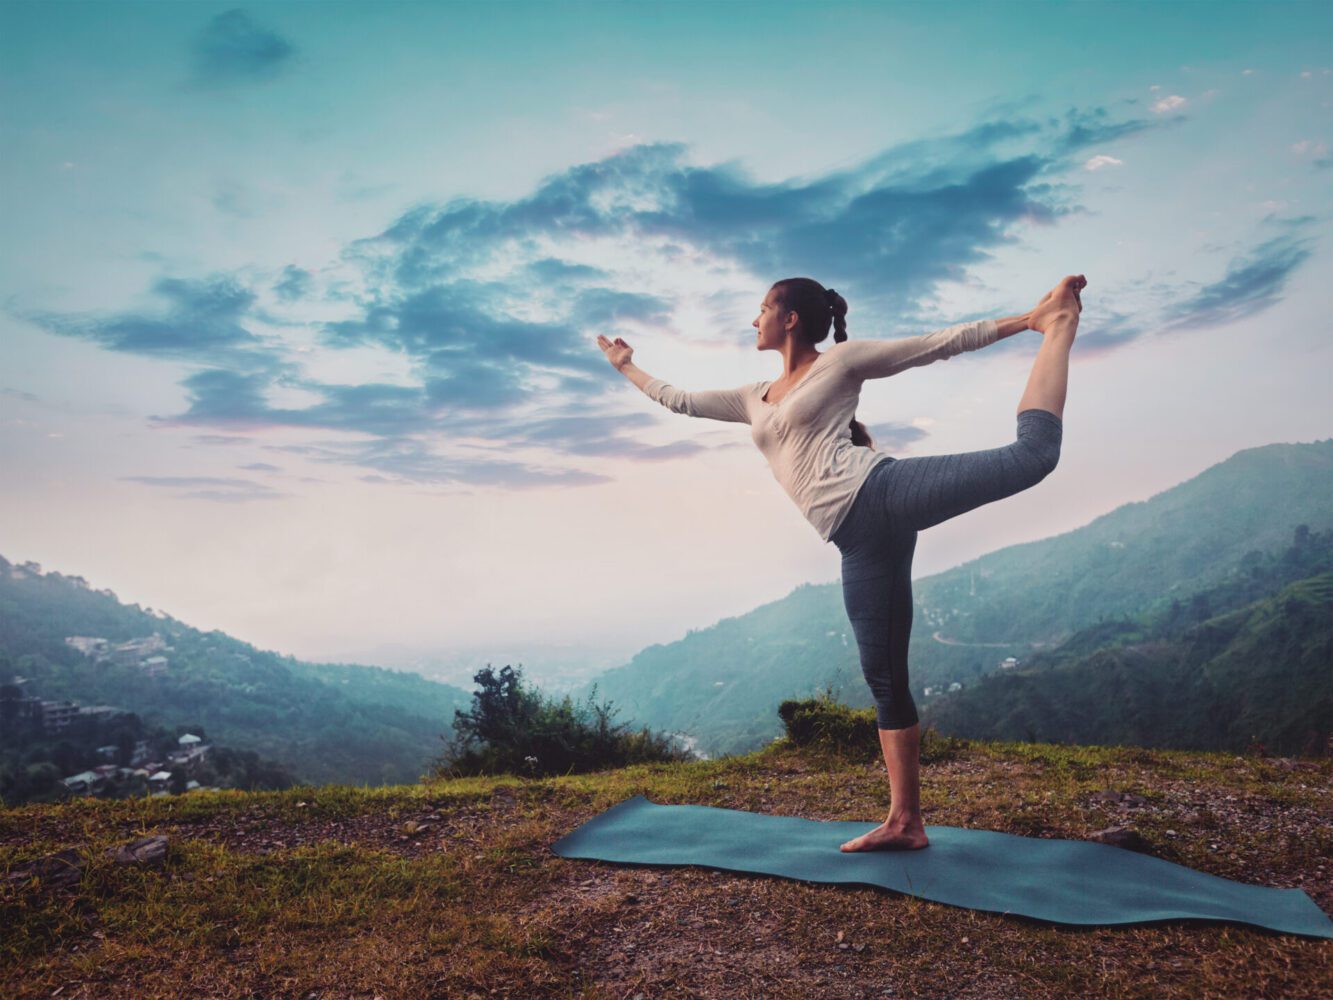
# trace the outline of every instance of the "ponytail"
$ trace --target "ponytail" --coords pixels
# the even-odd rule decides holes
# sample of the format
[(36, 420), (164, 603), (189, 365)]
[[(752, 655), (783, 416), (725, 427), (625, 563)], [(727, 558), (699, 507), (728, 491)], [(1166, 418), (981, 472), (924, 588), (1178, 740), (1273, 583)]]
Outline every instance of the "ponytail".
[[(824, 291), (831, 312), (835, 342), (842, 342), (847, 339), (846, 322), (847, 304), (844, 298), (830, 287)], [(873, 440), (865, 426), (853, 417), (850, 423), (852, 445), (867, 447), (874, 450)]]

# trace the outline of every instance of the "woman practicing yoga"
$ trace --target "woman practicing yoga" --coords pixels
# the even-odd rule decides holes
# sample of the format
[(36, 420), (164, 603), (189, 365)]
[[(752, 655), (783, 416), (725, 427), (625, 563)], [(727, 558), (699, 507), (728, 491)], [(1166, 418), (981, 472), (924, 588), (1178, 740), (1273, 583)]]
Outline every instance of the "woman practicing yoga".
[[(785, 363), (781, 378), (729, 390), (686, 392), (644, 372), (632, 363), (632, 348), (622, 339), (597, 338), (610, 363), (655, 401), (680, 414), (751, 424), (753, 439), (766, 458), (775, 477), (824, 539), (841, 551), (844, 604), (858, 644), (862, 671), (874, 697), (880, 742), (890, 783), (891, 807), (882, 825), (840, 846), (843, 851), (922, 848), (928, 845), (919, 799), (919, 723), (908, 683), (908, 650), (913, 611), (910, 580), (912, 558), (918, 531), (1035, 485), (1054, 469), (1059, 457), (1069, 358), (1081, 310), (1082, 274), (1064, 278), (1026, 314), (960, 324), (920, 336), (884, 341), (847, 341), (847, 302), (810, 278), (787, 278), (771, 286), (756, 317), (757, 349), (780, 351)], [(1018, 408), (1016, 441), (1003, 447), (961, 454), (897, 459), (875, 451), (866, 429), (853, 417), (863, 382), (977, 349), (1029, 328), (1044, 335)], [(835, 345), (822, 353), (816, 350), (833, 323)]]

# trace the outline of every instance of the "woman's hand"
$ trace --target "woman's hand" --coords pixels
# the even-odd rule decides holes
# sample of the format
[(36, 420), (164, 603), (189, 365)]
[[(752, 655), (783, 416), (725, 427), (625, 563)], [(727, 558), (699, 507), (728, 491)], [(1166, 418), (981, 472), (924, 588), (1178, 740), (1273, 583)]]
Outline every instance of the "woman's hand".
[(1072, 275), (1066, 277), (1042, 298), (1036, 307), (1029, 313), (1028, 327), (1044, 334), (1056, 320), (1072, 321), (1076, 325), (1082, 307), (1079, 293), (1087, 283), (1084, 275)]
[(598, 346), (603, 350), (608, 360), (618, 371), (631, 361), (633, 350), (622, 338), (618, 337), (612, 341), (603, 335), (599, 335), (597, 339)]

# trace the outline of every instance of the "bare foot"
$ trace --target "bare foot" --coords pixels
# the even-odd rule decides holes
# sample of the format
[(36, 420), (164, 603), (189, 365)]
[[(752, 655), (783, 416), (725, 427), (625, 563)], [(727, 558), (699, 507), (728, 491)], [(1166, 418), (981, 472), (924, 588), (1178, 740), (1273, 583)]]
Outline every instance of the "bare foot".
[(1060, 328), (1077, 327), (1078, 318), (1082, 310), (1080, 291), (1088, 284), (1084, 275), (1069, 275), (1056, 285), (1028, 314), (1028, 327), (1044, 334), (1053, 326)]
[(846, 852), (881, 850), (911, 850), (927, 847), (929, 842), (921, 819), (906, 824), (886, 822), (867, 833), (842, 844), (840, 850)]

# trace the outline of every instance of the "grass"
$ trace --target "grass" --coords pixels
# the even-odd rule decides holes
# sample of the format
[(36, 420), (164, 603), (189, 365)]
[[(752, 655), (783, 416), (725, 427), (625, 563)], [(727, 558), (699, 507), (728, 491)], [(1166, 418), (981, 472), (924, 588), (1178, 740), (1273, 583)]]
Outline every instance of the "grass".
[[(1328, 943), (1219, 923), (1183, 922), (1115, 928), (1073, 928), (952, 907), (868, 888), (826, 886), (702, 869), (633, 867), (559, 859), (548, 850), (551, 841), (631, 795), (825, 819), (879, 820), (887, 810), (887, 788), (874, 743), (860, 751), (784, 740), (749, 755), (682, 764), (647, 765), (550, 779), (472, 778), (384, 788), (306, 787), (263, 793), (211, 792), (129, 801), (83, 800), (0, 811), (0, 871), (73, 845), (87, 862), (81, 882), (66, 891), (0, 877), (0, 994), (16, 997), (497, 997), (769, 996), (898, 997), (1310, 997), (1333, 992)], [(1285, 770), (1263, 758), (1119, 748), (941, 741), (926, 738), (921, 791), (927, 822), (1074, 839), (1127, 820), (1167, 859), (1242, 881), (1304, 887), (1327, 911), (1333, 908), (1328, 817), (1333, 760), (1304, 760)], [(154, 832), (170, 836), (169, 861), (161, 868), (118, 867), (105, 849)], [(1149, 805), (1125, 814), (1089, 798), (1106, 787), (1142, 795)]]

